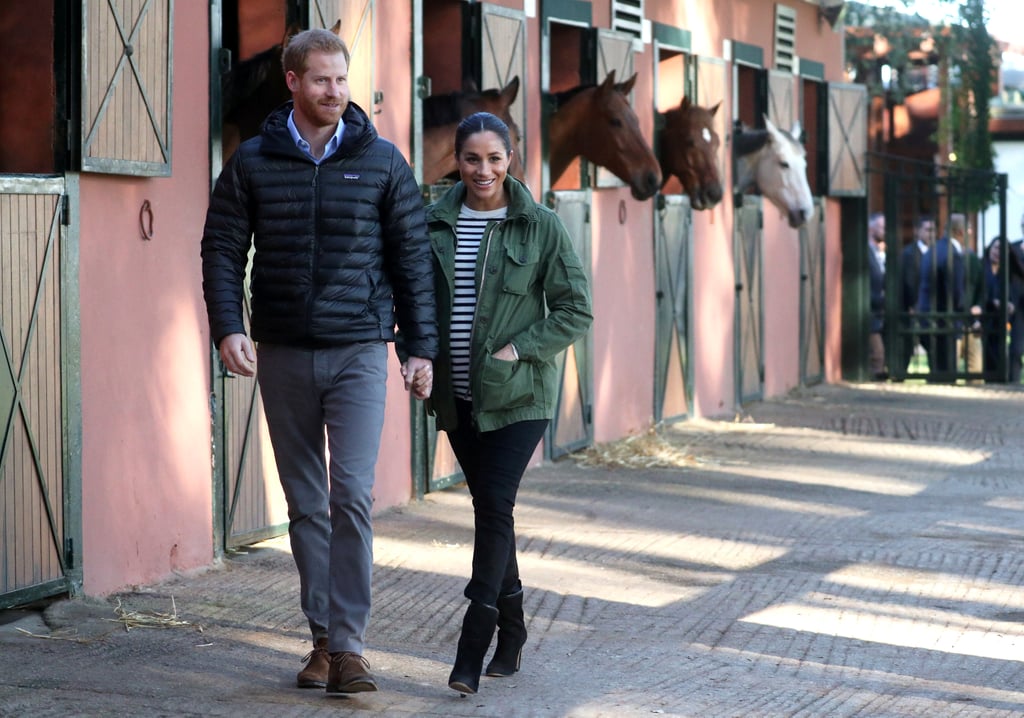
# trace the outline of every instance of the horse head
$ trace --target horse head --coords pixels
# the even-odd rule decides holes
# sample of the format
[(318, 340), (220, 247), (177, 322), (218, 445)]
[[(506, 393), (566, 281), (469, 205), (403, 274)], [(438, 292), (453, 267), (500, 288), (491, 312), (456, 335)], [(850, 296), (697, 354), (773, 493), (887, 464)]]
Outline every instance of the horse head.
[(714, 117), (720, 107), (721, 101), (709, 109), (691, 103), (687, 97), (683, 97), (679, 107), (670, 110), (664, 114), (664, 125), (659, 134), (658, 152), (663, 178), (663, 187), (674, 174), (682, 184), (682, 192), (689, 195), (692, 208), (699, 210), (711, 209), (722, 199), (723, 193), (717, 158), (721, 140), (714, 128)]
[(600, 85), (578, 87), (557, 95), (565, 98), (551, 115), (549, 125), (551, 180), (553, 184), (565, 171), (576, 156), (581, 156), (594, 164), (604, 167), (630, 186), (633, 197), (639, 200), (645, 200), (653, 196), (662, 185), (660, 164), (642, 134), (637, 117), (627, 98), (636, 80), (636, 73), (627, 81), (616, 84), (614, 69)]
[(462, 119), (476, 112), (488, 112), (498, 117), (508, 126), (512, 147), (512, 153), (508, 173), (522, 180), (525, 174), (521, 149), (521, 131), (511, 114), (510, 108), (517, 98), (521, 80), (515, 75), (504, 88), (479, 91), (472, 81), (465, 83), (462, 91), (439, 95), (433, 95), (424, 99), (423, 166), (423, 180), (425, 184), (434, 184), (446, 177), (457, 173), (457, 164), (455, 156), (455, 130)]
[(734, 146), (737, 157), (737, 172), (736, 187), (739, 192), (760, 193), (785, 214), (791, 228), (802, 227), (813, 214), (813, 201), (807, 178), (806, 150), (799, 140), (800, 132), (799, 122), (788, 132), (778, 128), (765, 116), (766, 130), (756, 130), (738, 129), (734, 137)]

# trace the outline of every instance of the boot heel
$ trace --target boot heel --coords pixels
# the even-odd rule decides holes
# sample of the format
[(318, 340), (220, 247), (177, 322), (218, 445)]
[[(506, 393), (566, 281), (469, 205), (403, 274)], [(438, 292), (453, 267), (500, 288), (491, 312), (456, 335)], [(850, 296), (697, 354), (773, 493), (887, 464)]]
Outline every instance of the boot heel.
[(498, 631), (497, 644), (493, 657), (486, 669), (486, 675), (493, 677), (509, 677), (520, 669), (522, 653), (527, 637), (523, 607), (523, 591), (521, 589), (515, 593), (499, 597), (497, 601), (498, 617), (497, 623)]
[(493, 637), (498, 618), (498, 608), (473, 601), (468, 608), (464, 618), (453, 669), (448, 680), (449, 687), (463, 694), (474, 694), (478, 691), (484, 658)]

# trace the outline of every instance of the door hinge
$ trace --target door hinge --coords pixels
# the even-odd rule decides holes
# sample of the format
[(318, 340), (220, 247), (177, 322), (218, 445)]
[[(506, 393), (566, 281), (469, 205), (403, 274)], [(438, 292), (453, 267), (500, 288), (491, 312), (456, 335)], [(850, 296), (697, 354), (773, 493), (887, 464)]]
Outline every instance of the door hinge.
[(61, 218), (60, 220), (62, 225), (66, 227), (70, 226), (70, 202), (68, 194), (64, 194), (61, 198)]

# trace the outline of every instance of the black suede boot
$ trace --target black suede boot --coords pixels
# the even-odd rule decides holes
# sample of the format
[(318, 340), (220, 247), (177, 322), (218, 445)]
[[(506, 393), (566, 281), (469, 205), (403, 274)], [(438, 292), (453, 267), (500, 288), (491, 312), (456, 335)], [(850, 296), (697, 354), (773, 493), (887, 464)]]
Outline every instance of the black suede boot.
[(498, 617), (497, 607), (471, 601), (464, 618), (454, 666), (449, 678), (449, 687), (464, 694), (473, 694), (477, 692), (484, 659), (494, 634)]
[(523, 592), (521, 588), (515, 593), (498, 597), (497, 602), (498, 615), (497, 626), (497, 644), (493, 657), (486, 669), (486, 676), (507, 677), (519, 670), (522, 650), (527, 638), (523, 607)]

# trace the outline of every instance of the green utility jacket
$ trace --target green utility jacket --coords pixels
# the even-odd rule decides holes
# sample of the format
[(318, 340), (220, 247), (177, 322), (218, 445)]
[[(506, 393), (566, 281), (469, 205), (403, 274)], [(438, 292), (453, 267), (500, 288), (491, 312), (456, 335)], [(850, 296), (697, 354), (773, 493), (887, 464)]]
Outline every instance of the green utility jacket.
[[(507, 175), (504, 187), (510, 199), (506, 220), (491, 222), (485, 230), (476, 264), (477, 303), (471, 341), (470, 383), (476, 421), (479, 431), (490, 431), (520, 421), (554, 417), (559, 386), (555, 357), (586, 333), (592, 321), (589, 280), (567, 230), (554, 212), (536, 203), (524, 184)], [(453, 430), (457, 424), (450, 361), (451, 311), (454, 292), (454, 268), (457, 218), (467, 190), (460, 181), (426, 211), (435, 265), (434, 278), (436, 293), (440, 350), (434, 362), (433, 394), (427, 401), (427, 411), (435, 416), (438, 430)], [(511, 342), (520, 356), (516, 362), (493, 359), (492, 354)]]

